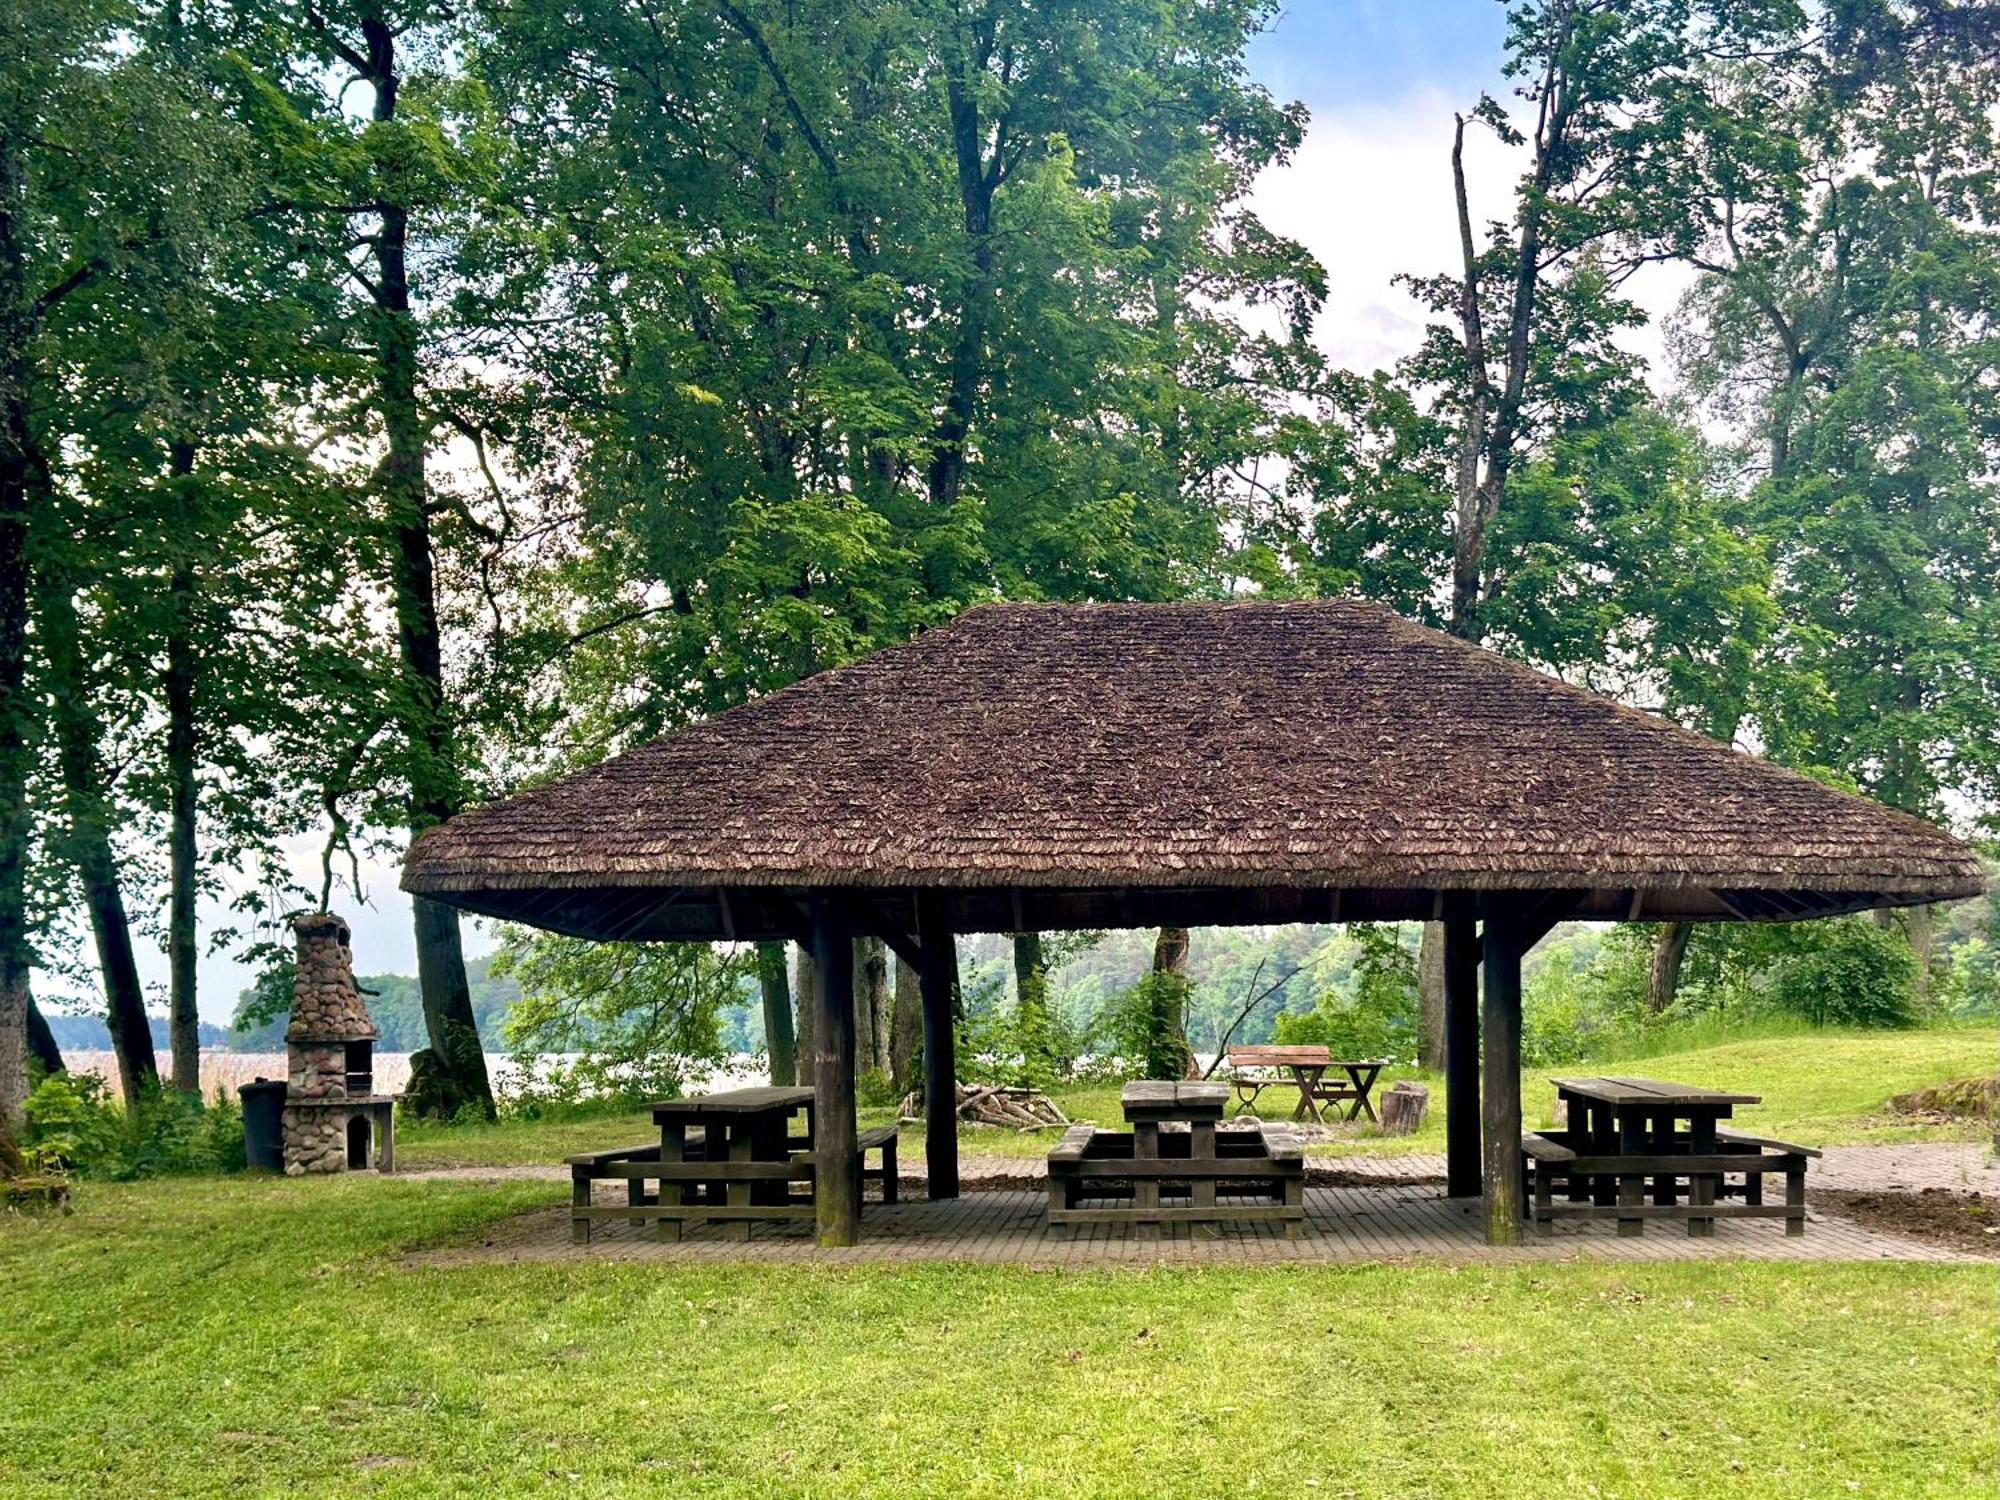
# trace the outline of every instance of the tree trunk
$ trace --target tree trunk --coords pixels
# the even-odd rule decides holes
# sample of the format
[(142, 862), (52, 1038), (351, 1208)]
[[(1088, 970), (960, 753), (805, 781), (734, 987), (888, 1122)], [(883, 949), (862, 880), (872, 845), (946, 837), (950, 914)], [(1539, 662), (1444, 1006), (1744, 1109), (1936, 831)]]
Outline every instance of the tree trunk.
[(0, 979), (0, 1126), (19, 1124), (21, 1117), (21, 1107), (29, 1094), (28, 1061), (34, 1049), (31, 1017), (40, 1015), (34, 1008), (28, 981), (28, 967), (23, 963)]
[(128, 1108), (135, 1106), (145, 1088), (158, 1082), (157, 1063), (120, 882), (120, 871), (110, 835), (114, 819), (100, 757), (101, 726), (96, 721), (73, 592), (64, 581), (44, 576), (40, 585), (40, 628), (51, 679), (51, 702), (66, 806), (65, 853), (76, 870), (92, 928), (107, 1005), (107, 1023), (119, 1069), (122, 1096)]
[(30, 996), (27, 1002), (26, 1025), (27, 1050), (29, 1055), (46, 1075), (66, 1072), (64, 1058), (51, 1028), (39, 1008)]
[(920, 969), (900, 959), (896, 962), (891, 1043), (892, 1076), (896, 1094), (899, 1099), (919, 1089), (923, 1082), (923, 1023)]
[(1650, 971), (1648, 999), (1648, 1014), (1656, 1016), (1665, 1013), (1674, 1003), (1683, 962), (1693, 929), (1692, 923), (1676, 922), (1660, 924)]
[(1904, 909), (1905, 930), (1915, 962), (1914, 994), (1919, 1014), (1928, 1019), (1933, 995), (1934, 929), (1934, 906), (1923, 904)]
[(1052, 1070), (1055, 1061), (1050, 1036), (1044, 954), (1040, 934), (1035, 932), (1012, 934), (1016, 998), (1014, 1033), (1022, 1052), (1023, 1063), (1030, 1082), (1040, 1082), (1040, 1075)]
[(1154, 1021), (1155, 1034), (1164, 1038), (1176, 1055), (1177, 1066), (1163, 1066), (1160, 1070), (1173, 1077), (1194, 1077), (1197, 1071), (1194, 1056), (1185, 1034), (1186, 1001), (1189, 985), (1188, 966), (1191, 938), (1188, 928), (1162, 928), (1157, 935), (1152, 967), (1155, 974), (1166, 976), (1174, 982), (1155, 987), (1156, 1004), (1161, 1008)]
[(1445, 930), (1443, 921), (1428, 921), (1423, 924), (1418, 966), (1419, 1006), (1418, 1062), (1427, 1071), (1442, 1072), (1444, 1067), (1444, 1022), (1446, 1003)]
[(777, 1087), (794, 1086), (797, 1080), (795, 1040), (791, 995), (787, 978), (784, 942), (757, 943), (757, 959), (767, 1051), (770, 1083)]
[(1023, 1015), (1046, 1016), (1046, 986), (1042, 943), (1040, 933), (1027, 932), (1012, 934), (1013, 960), (1016, 990), (1017, 1011)]
[[(199, 1024), (197, 983), (198, 735), (194, 697), (195, 659), (192, 616), (197, 603), (193, 561), (183, 554), (175, 556), (170, 580), (165, 672), (162, 685), (165, 710), (169, 806), (169, 899), (167, 949), (169, 964), (169, 1032), (173, 1087), (184, 1093), (199, 1094)], [(193, 445), (177, 441), (172, 447), (171, 470), (176, 479), (191, 475), (196, 454)]]
[(793, 987), (796, 1023), (794, 1034), (796, 1055), (809, 1061), (815, 1057), (815, 1024), (819, 983), (818, 974), (810, 950), (802, 946), (797, 949)]
[[(1529, 181), (1517, 198), (1519, 236), (1511, 250), (1511, 308), (1502, 352), (1505, 373), (1497, 391), (1491, 382), (1479, 289), (1480, 256), (1473, 236), (1463, 160), (1464, 119), (1459, 120), (1451, 156), (1462, 266), (1459, 313), (1470, 377), (1457, 460), (1452, 591), (1448, 629), (1452, 635), (1479, 644), (1484, 634), (1479, 615), (1486, 585), (1484, 543), (1505, 506), (1509, 478), (1529, 396), (1533, 319), (1543, 266), (1542, 233), (1555, 166), (1568, 146), (1568, 126), (1574, 106), (1563, 80), (1557, 75), (1550, 84), (1554, 104), (1547, 105), (1533, 137), (1534, 159)], [(1560, 59), (1581, 21), (1566, 11), (1561, 17), (1553, 55)]]
[(29, 730), (37, 711), (26, 688), (30, 575), (28, 555), (29, 476), (33, 458), (29, 410), (30, 374), (29, 346), (34, 329), (26, 276), (26, 249), (17, 220), (26, 192), (21, 140), (0, 131), (0, 1122), (17, 1122), (27, 1093), (27, 1018), (31, 1003), (31, 948), (25, 883), (33, 832), (27, 796), (30, 767)]
[[(387, 447), (376, 474), (392, 537), (391, 584), (405, 688), (403, 697), (412, 838), (457, 812), (460, 800), (458, 769), (446, 700), (425, 462), (426, 436), (418, 395), (419, 355), (407, 262), (408, 210), (401, 202), (385, 201), (372, 242), (378, 273), (375, 291), (378, 400)], [(419, 897), (413, 900), (420, 987), (429, 1038), (455, 1094), (494, 1114), (491, 1090), (466, 981), (458, 914), (454, 908)], [(394, 31), (379, 14), (369, 13), (362, 20), (377, 122), (395, 119), (400, 85)]]
[(888, 1076), (890, 1065), (890, 1003), (887, 947), (880, 938), (858, 936), (853, 942), (857, 1069), (864, 1074), (873, 1072)]
[[(977, 81), (956, 70), (947, 80), (947, 100), (963, 221), (972, 272), (959, 301), (958, 324), (942, 412), (934, 433), (927, 485), (933, 505), (949, 506), (960, 497), (967, 463), (967, 451), (983, 370), (987, 319), (993, 280), (992, 210), (1001, 163), (997, 156), (990, 164), (984, 157), (986, 136), (979, 113), (980, 88)], [(984, 58), (958, 60), (958, 69), (984, 71)]]

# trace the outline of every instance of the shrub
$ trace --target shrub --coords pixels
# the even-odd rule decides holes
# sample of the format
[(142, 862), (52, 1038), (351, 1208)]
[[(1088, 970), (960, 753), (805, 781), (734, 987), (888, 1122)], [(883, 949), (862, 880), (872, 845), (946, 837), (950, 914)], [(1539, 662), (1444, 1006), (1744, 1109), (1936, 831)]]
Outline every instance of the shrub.
[(58, 1073), (42, 1079), (23, 1106), (28, 1122), (26, 1144), (41, 1158), (81, 1177), (114, 1180), (241, 1170), (245, 1164), (242, 1119), (237, 1101), (221, 1088), (207, 1104), (197, 1097), (158, 1087), (146, 1089), (135, 1110), (127, 1111), (112, 1099), (103, 1080), (93, 1075)]
[(856, 1094), (858, 1103), (865, 1107), (894, 1107), (900, 1102), (893, 1080), (883, 1069), (871, 1068), (860, 1073), (856, 1080)]
[(1864, 918), (1815, 923), (1817, 941), (1779, 959), (1770, 972), (1767, 994), (1773, 1007), (1818, 1024), (1892, 1028), (1914, 1026), (1918, 1018), (1916, 1000), (1917, 962), (1902, 935)]
[(117, 1156), (123, 1132), (122, 1112), (110, 1101), (104, 1081), (94, 1075), (66, 1073), (46, 1075), (23, 1104), (27, 1122), (26, 1145), (37, 1149), (43, 1158), (72, 1171), (91, 1173)]
[(1101, 1050), (1120, 1061), (1114, 1071), (1128, 1078), (1179, 1079), (1186, 1076), (1193, 1059), (1185, 1037), (1184, 1023), (1189, 987), (1183, 976), (1157, 970), (1148, 972), (1138, 983), (1114, 996), (1100, 1013), (1097, 1030)]

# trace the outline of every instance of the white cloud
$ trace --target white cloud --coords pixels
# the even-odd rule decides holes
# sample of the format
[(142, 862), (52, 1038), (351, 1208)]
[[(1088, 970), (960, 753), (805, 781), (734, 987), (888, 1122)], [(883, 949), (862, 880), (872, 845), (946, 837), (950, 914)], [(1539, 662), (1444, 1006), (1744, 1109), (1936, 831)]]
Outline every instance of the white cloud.
[[(1393, 104), (1316, 110), (1302, 146), (1290, 162), (1267, 171), (1252, 190), (1252, 206), (1271, 228), (1305, 243), (1328, 271), (1328, 298), (1316, 329), (1316, 342), (1337, 365), (1364, 372), (1386, 367), (1418, 348), (1426, 321), (1426, 312), (1393, 278), (1399, 274), (1456, 273), (1461, 266), (1450, 162), (1455, 112), (1470, 101), (1425, 88)], [(1467, 130), (1466, 167), (1475, 231), (1510, 211), (1514, 183), (1525, 162), (1525, 151), (1504, 147), (1483, 127)], [(1691, 279), (1683, 267), (1647, 267), (1634, 277), (1627, 291), (1651, 315), (1651, 324), (1624, 339), (1625, 346), (1646, 357), (1656, 388), (1669, 383), (1660, 324)]]

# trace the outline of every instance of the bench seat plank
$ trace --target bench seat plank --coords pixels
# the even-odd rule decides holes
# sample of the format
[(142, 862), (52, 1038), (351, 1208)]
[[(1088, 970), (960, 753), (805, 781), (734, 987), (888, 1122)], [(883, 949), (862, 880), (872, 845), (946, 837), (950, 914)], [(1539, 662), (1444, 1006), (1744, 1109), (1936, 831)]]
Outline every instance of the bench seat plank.
[(1749, 1146), (1817, 1159), (1824, 1155), (1821, 1150), (1718, 1126), (1716, 1133), (1717, 1141)]
[(1522, 1151), (1533, 1159), (1567, 1163), (1576, 1161), (1576, 1151), (1544, 1134), (1529, 1132), (1522, 1136)]

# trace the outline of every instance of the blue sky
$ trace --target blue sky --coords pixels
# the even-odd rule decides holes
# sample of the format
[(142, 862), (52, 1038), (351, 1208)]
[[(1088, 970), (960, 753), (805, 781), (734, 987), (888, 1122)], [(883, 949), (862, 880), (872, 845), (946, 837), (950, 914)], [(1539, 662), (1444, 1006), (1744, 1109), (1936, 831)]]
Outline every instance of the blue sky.
[(1252, 72), (1281, 99), (1300, 99), (1317, 109), (1386, 104), (1425, 91), (1462, 92), (1468, 104), (1482, 87), (1496, 87), (1504, 28), (1504, 8), (1497, 0), (1293, 0), (1249, 52)]

